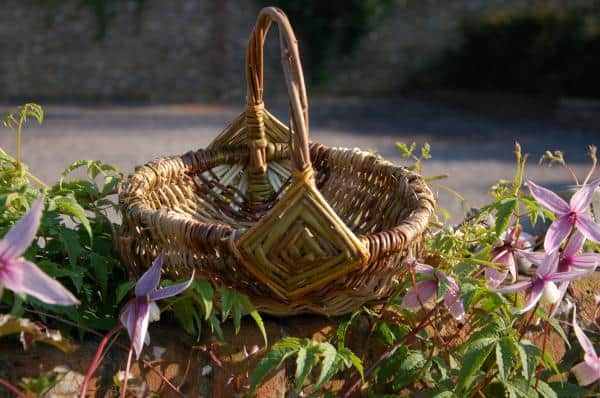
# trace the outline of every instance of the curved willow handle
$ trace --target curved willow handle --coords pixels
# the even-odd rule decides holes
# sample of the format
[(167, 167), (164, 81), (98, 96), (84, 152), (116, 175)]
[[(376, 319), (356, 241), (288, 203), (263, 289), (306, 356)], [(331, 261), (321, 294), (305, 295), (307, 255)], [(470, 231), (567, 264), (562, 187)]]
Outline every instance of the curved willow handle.
[[(295, 174), (304, 174), (312, 171), (310, 159), (308, 132), (308, 108), (306, 90), (296, 38), (292, 28), (285, 14), (280, 9), (273, 7), (268, 7), (261, 10), (248, 44), (246, 63), (247, 91), (247, 104), (250, 117), (248, 121), (250, 157), (250, 164), (254, 167), (263, 167), (266, 172), (266, 138), (264, 134), (264, 124), (262, 124), (264, 53), (264, 46), (266, 35), (273, 21), (278, 25), (281, 50), (281, 58), (291, 107), (290, 130), (290, 155)], [(255, 112), (260, 112), (260, 116), (256, 122), (253, 118)]]

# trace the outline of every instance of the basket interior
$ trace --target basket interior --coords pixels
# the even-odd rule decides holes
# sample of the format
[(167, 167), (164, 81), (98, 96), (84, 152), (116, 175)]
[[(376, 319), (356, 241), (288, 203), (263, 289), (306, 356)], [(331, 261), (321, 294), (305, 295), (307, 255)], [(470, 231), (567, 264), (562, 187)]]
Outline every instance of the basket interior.
[[(311, 157), (318, 189), (337, 214), (357, 236), (381, 232), (399, 225), (414, 210), (418, 200), (414, 187), (410, 183), (416, 176), (404, 168), (396, 166), (372, 154), (363, 151), (335, 148), (326, 149), (319, 145), (311, 145)], [(250, 228), (265, 214), (254, 212), (248, 208), (244, 190), (247, 185), (243, 164), (213, 164), (214, 167), (172, 174), (172, 178), (159, 181), (142, 200), (152, 210), (174, 212), (201, 222), (226, 225), (238, 230)], [(290, 184), (290, 163), (288, 158), (269, 162), (269, 179), (276, 193), (267, 204), (265, 212), (285, 193)]]

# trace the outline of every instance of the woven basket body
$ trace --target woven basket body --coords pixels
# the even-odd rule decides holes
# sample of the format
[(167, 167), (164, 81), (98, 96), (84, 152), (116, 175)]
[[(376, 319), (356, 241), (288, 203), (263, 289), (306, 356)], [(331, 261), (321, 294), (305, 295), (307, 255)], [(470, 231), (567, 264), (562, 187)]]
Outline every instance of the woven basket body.
[[(402, 272), (402, 259), (416, 256), (434, 207), (433, 196), (421, 177), (372, 154), (355, 149), (329, 148), (308, 141), (308, 107), (296, 41), (285, 15), (279, 9), (267, 8), (261, 11), (249, 42), (246, 67), (248, 84), (247, 108), (207, 148), (153, 161), (136, 169), (121, 186), (120, 200), (123, 216), (120, 244), (122, 257), (134, 272), (141, 272), (160, 251), (165, 254), (165, 270), (171, 277), (178, 278), (188, 274), (195, 268), (199, 276), (246, 293), (259, 310), (276, 315), (307, 313), (337, 315), (350, 312), (366, 302), (384, 299), (395, 289), (397, 275)], [(279, 121), (263, 107), (263, 44), (271, 22), (276, 22), (279, 28), (283, 64), (290, 101), (291, 115), (288, 127)]]

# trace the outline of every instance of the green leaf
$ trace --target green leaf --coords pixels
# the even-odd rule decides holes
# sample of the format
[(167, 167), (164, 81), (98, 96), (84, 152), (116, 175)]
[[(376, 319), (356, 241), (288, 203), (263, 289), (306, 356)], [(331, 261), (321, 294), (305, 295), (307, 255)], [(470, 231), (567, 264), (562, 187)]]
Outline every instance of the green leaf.
[(413, 383), (421, 371), (428, 363), (427, 359), (421, 351), (411, 351), (401, 363), (397, 371), (396, 377), (393, 383), (394, 390), (399, 390)]
[(249, 314), (253, 318), (263, 337), (264, 343), (266, 348), (268, 345), (268, 339), (266, 329), (263, 322), (262, 318), (249, 299), (246, 295), (240, 293), (236, 293), (237, 300), (241, 305)]
[(327, 342), (319, 343), (318, 344), (322, 357), (321, 370), (316, 383), (314, 387), (316, 391), (326, 382), (332, 377), (336, 370), (334, 367), (337, 357), (337, 352), (334, 346)]
[(456, 391), (460, 393), (468, 391), (469, 388), (475, 379), (476, 375), (480, 372), (483, 365), (493, 349), (496, 339), (483, 338), (472, 343), (471, 347), (463, 357), (461, 362), (462, 366), (459, 373), (459, 377), (457, 382)]
[(522, 368), (522, 375), (525, 379), (530, 380), (534, 375), (535, 370), (541, 357), (541, 350), (536, 346), (525, 340), (516, 345), (517, 346)]
[(191, 335), (200, 336), (202, 328), (202, 319), (198, 315), (198, 313), (191, 298), (187, 297), (187, 298), (175, 301), (173, 304), (173, 312), (175, 317), (180, 323), (186, 332)]
[(513, 197), (511, 198), (507, 198), (501, 201), (497, 209), (496, 218), (495, 231), (497, 235), (499, 235), (506, 230), (506, 229), (511, 217), (516, 209), (517, 203), (517, 199)]
[(230, 290), (220, 286), (219, 290), (221, 297), (221, 303), (222, 321), (224, 322), (227, 318), (233, 307), (234, 299), (234, 291)]
[(509, 372), (512, 367), (514, 360), (517, 356), (517, 350), (516, 345), (513, 339), (506, 336), (499, 339), (496, 345), (496, 360), (498, 368), (500, 378), (505, 379)]
[(109, 263), (110, 259), (106, 257), (99, 255), (95, 253), (90, 253), (90, 264), (99, 285), (103, 297), (105, 298), (108, 286)]
[(208, 281), (204, 280), (199, 280), (195, 279), (193, 283), (192, 287), (199, 294), (201, 303), (202, 303), (204, 311), (204, 319), (208, 320), (213, 310), (213, 306), (214, 292), (212, 286)]
[(265, 376), (277, 368), (289, 357), (301, 349), (300, 339), (289, 337), (287, 337), (276, 343), (273, 347), (258, 363), (250, 380), (250, 388), (248, 394), (251, 398), (252, 397), (256, 389)]
[(378, 322), (376, 329), (377, 333), (381, 336), (384, 342), (388, 345), (392, 345), (395, 339), (394, 333), (392, 331), (388, 325), (384, 322)]
[(135, 286), (136, 282), (134, 281), (126, 281), (119, 284), (116, 289), (116, 304), (119, 304), (131, 289)]
[(349, 318), (339, 323), (337, 331), (338, 350), (345, 346), (345, 340), (347, 332), (350, 326), (356, 317), (361, 314), (362, 310), (360, 309), (353, 312)]
[(356, 354), (346, 347), (342, 347), (342, 348), (338, 350), (338, 355), (344, 362), (347, 367), (353, 366), (357, 370), (361, 376), (361, 378), (364, 378), (364, 370), (362, 362)]
[(296, 393), (300, 393), (304, 385), (306, 378), (311, 372), (314, 367), (318, 361), (318, 350), (316, 346), (305, 348), (304, 346), (298, 351), (296, 361), (296, 370), (295, 375), (296, 389)]
[(518, 377), (513, 379), (507, 380), (503, 380), (502, 382), (506, 389), (510, 397), (523, 398), (538, 398), (538, 394), (535, 389), (531, 386), (529, 382), (522, 378)]
[(84, 227), (88, 234), (91, 241), (92, 237), (92, 231), (91, 227), (90, 222), (85, 214), (85, 210), (81, 206), (74, 198), (70, 197), (59, 196), (54, 198), (56, 204), (59, 211), (63, 214), (71, 216), (80, 221)]
[(537, 385), (536, 389), (539, 394), (542, 398), (558, 398), (558, 395), (551, 386), (542, 380), (541, 379), (537, 381)]
[(59, 239), (68, 255), (70, 265), (74, 268), (77, 264), (82, 248), (79, 242), (78, 234), (74, 230), (63, 228), (59, 232)]

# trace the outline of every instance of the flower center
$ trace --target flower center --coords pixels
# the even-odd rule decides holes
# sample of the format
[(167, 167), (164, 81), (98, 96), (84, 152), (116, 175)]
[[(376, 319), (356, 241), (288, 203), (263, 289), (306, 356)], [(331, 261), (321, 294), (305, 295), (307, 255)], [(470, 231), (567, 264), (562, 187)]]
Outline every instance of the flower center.
[(571, 224), (575, 224), (577, 220), (577, 213), (573, 211), (568, 214), (569, 223), (570, 222)]

